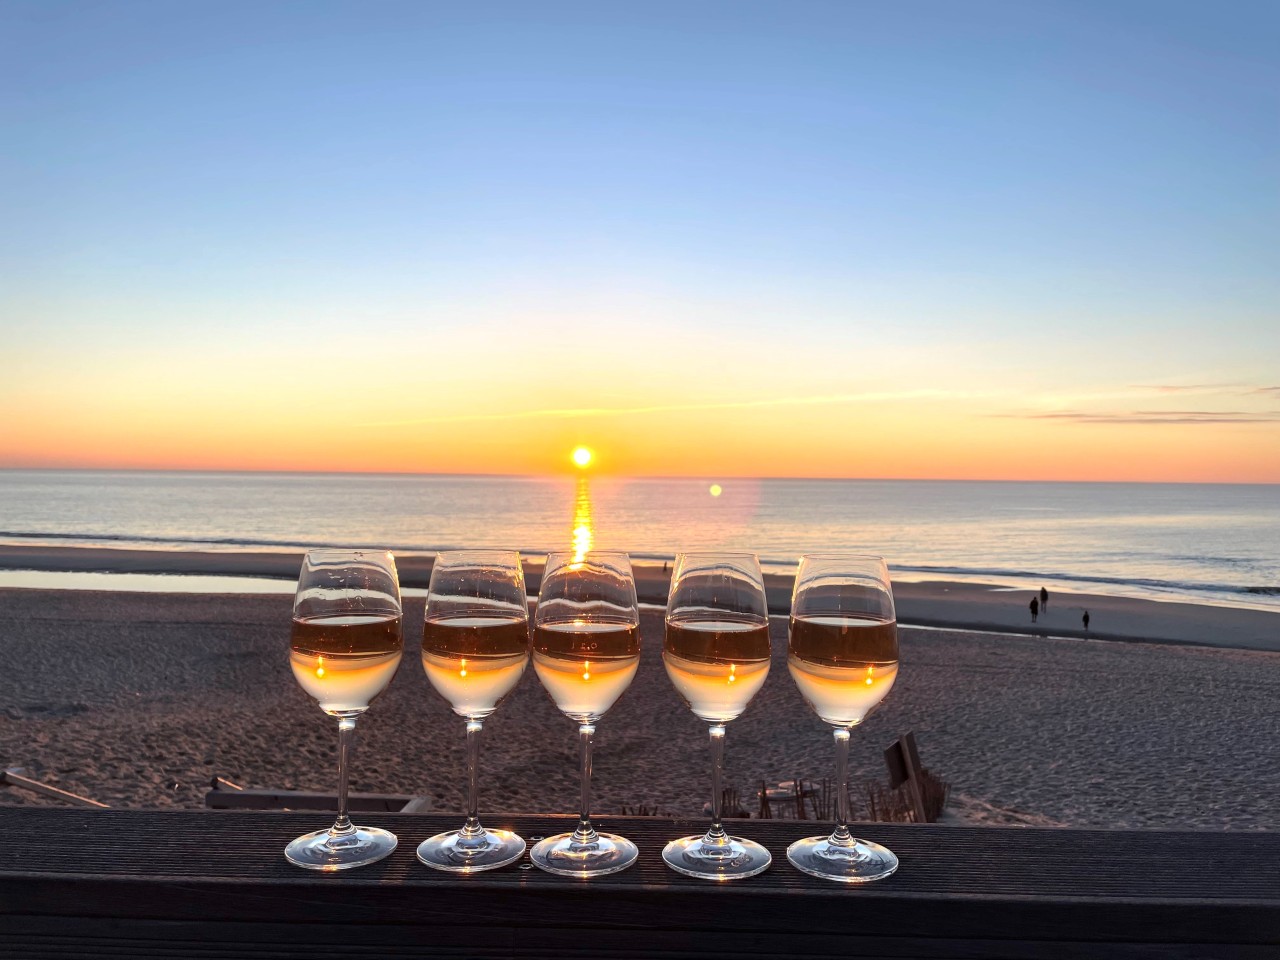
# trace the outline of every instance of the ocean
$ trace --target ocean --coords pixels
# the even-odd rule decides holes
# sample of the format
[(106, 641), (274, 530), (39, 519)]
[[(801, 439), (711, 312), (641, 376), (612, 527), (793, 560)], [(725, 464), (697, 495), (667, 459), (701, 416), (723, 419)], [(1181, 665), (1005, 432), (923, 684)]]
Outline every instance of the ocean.
[(1280, 609), (1280, 485), (1248, 485), (768, 479), (632, 479), (598, 476), (551, 478), (410, 475), (0, 470), (0, 540), (7, 543), (243, 551), (326, 545), (377, 547), (402, 552), (427, 552), (456, 547), (509, 547), (533, 554), (580, 545), (627, 550), (638, 559), (660, 561), (680, 550), (745, 549), (758, 553), (766, 569), (786, 570), (805, 552), (837, 550), (883, 554), (897, 579), (958, 580)]

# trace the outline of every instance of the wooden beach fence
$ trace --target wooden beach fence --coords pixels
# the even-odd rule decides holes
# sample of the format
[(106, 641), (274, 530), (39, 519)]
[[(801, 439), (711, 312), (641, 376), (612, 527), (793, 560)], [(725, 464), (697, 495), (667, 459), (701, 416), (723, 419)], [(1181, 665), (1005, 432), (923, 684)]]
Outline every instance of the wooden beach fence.
[[(889, 778), (887, 787), (877, 782), (866, 782), (863, 789), (870, 821), (935, 823), (945, 807), (951, 787), (921, 764), (917, 743), (913, 733), (909, 731), (883, 751)], [(789, 818), (798, 820), (813, 819), (823, 821), (833, 819), (835, 806), (834, 783), (827, 778), (812, 782), (797, 775), (791, 780), (770, 785), (762, 780), (757, 794), (759, 819)]]

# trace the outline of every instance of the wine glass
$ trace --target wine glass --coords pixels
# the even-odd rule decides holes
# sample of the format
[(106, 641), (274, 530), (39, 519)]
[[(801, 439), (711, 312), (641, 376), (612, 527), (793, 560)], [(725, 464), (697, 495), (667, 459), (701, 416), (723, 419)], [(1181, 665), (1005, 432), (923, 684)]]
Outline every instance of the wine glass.
[(667, 609), (663, 659), (670, 681), (697, 717), (709, 723), (712, 760), (712, 825), (706, 834), (674, 840), (663, 849), (663, 859), (673, 870), (695, 877), (722, 880), (749, 877), (766, 870), (772, 861), (769, 852), (757, 842), (727, 835), (722, 824), (722, 776), (725, 724), (740, 715), (765, 682), (770, 668), (769, 620), (762, 574), (755, 554), (694, 554), (677, 554)]
[(466, 722), (468, 758), (468, 804), (466, 821), (460, 829), (430, 837), (417, 848), (418, 860), (439, 870), (468, 873), (497, 868), (517, 860), (525, 851), (526, 842), (512, 831), (485, 829), (477, 818), (479, 749), (482, 725), (523, 676), (529, 657), (528, 608), (520, 557), (515, 551), (462, 551), (437, 554), (432, 567), (422, 643), (422, 662), (430, 684)]
[(348, 816), (348, 764), (353, 745), (356, 719), (389, 684), (400, 662), (402, 649), (402, 610), (397, 572), (393, 556), (386, 552), (339, 550), (311, 550), (304, 557), (293, 610), (290, 663), (297, 682), (339, 725), (339, 774), (338, 815), (332, 827), (299, 837), (286, 846), (285, 855), (292, 864), (309, 869), (335, 871), (372, 863), (389, 855), (397, 846), (397, 837), (384, 829), (354, 826)]
[(802, 696), (820, 718), (833, 726), (836, 750), (837, 821), (831, 836), (802, 839), (788, 847), (788, 859), (797, 869), (814, 876), (849, 883), (868, 882), (890, 876), (898, 867), (898, 858), (884, 846), (852, 837), (847, 827), (849, 808), (847, 770), (850, 729), (862, 723), (891, 690), (898, 672), (898, 646), (895, 609), (887, 568), (883, 558), (840, 554), (820, 554), (801, 557), (792, 598), (788, 654), (788, 668)]
[(548, 837), (534, 846), (529, 855), (534, 864), (550, 873), (586, 878), (616, 873), (634, 864), (638, 857), (638, 848), (624, 836), (596, 832), (590, 820), (591, 749), (595, 725), (631, 683), (637, 671), (640, 654), (639, 615), (635, 583), (627, 553), (589, 552), (551, 553), (546, 560), (534, 622), (533, 661), (537, 675), (561, 712), (579, 723), (581, 754), (581, 796), (580, 821), (574, 833)]

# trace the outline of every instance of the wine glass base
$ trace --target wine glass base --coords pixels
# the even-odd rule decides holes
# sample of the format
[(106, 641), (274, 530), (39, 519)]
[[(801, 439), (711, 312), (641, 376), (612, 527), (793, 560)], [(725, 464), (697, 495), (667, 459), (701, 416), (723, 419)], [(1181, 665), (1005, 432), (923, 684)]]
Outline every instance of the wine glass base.
[(542, 870), (558, 875), (585, 878), (607, 875), (627, 869), (637, 861), (639, 852), (634, 843), (618, 835), (599, 833), (595, 842), (585, 845), (574, 841), (572, 833), (545, 838), (530, 850), (530, 860)]
[(672, 869), (682, 874), (702, 879), (729, 880), (754, 876), (766, 870), (772, 862), (771, 854), (761, 844), (739, 837), (726, 837), (726, 842), (718, 844), (706, 842), (705, 836), (692, 836), (672, 841), (663, 850), (662, 859)]
[(847, 883), (865, 883), (882, 879), (894, 873), (899, 865), (898, 857), (887, 848), (872, 842), (856, 839), (849, 845), (832, 844), (829, 837), (812, 837), (795, 842), (788, 848), (787, 855), (789, 862), (800, 871), (820, 878)]
[(290, 863), (303, 868), (330, 872), (362, 866), (376, 862), (390, 855), (397, 848), (398, 838), (388, 831), (372, 827), (355, 827), (352, 833), (334, 838), (327, 829), (300, 836), (287, 845), (283, 854)]
[(451, 831), (434, 836), (422, 842), (418, 847), (416, 853), (418, 860), (430, 867), (440, 870), (461, 873), (475, 872), (493, 869), (513, 863), (522, 856), (526, 848), (526, 843), (522, 838), (510, 831), (485, 829), (477, 838), (464, 838), (460, 831)]

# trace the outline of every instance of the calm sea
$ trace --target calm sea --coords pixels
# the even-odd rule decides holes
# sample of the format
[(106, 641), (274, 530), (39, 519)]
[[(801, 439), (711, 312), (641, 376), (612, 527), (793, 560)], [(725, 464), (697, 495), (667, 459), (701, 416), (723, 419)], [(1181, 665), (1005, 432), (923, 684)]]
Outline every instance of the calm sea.
[(803, 552), (834, 549), (884, 554), (899, 579), (964, 579), (1023, 586), (1032, 583), (1065, 589), (1280, 608), (1280, 485), (1221, 485), (819, 480), (543, 478), (391, 475), (43, 471), (0, 471), (0, 541), (183, 550), (248, 550), (319, 545), (370, 546), (417, 553), (458, 546), (506, 546), (533, 553), (583, 544), (628, 550), (640, 558), (665, 559), (682, 549), (753, 549), (769, 567), (786, 568)]

